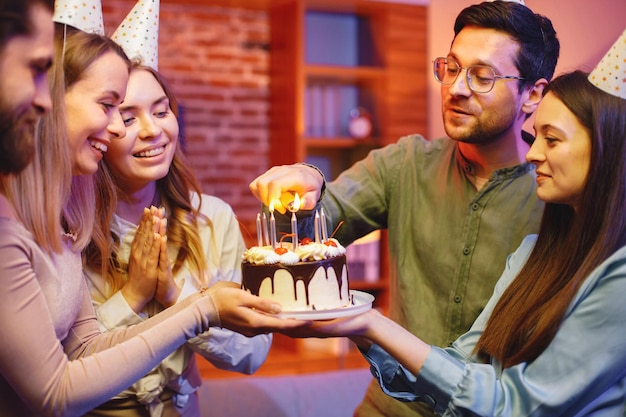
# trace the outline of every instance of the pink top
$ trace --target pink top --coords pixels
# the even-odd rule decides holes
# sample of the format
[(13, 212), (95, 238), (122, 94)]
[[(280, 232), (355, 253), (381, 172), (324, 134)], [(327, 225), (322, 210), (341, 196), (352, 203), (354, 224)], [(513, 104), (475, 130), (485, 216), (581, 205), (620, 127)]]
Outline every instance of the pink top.
[(80, 255), (69, 251), (52, 259), (38, 247), (30, 233), (17, 221), (0, 216), (0, 318), (0, 415), (5, 416), (75, 416), (80, 415), (111, 398), (140, 378), (186, 341), (209, 328), (209, 316), (213, 309), (211, 299), (195, 294), (153, 318), (121, 331), (101, 334), (82, 273)]

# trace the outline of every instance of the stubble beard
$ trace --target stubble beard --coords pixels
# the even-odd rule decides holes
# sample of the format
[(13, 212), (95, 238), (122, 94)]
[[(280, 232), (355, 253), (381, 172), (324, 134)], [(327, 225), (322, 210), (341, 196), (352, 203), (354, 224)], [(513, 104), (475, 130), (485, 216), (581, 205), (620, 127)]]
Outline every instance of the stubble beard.
[(0, 99), (0, 173), (5, 175), (8, 174), (16, 174), (25, 169), (32, 160), (35, 152), (35, 125), (36, 115), (34, 115), (32, 110), (20, 113), (14, 109), (10, 109), (3, 100)]
[(467, 124), (463, 126), (455, 125), (450, 121), (444, 120), (444, 128), (448, 136), (455, 141), (470, 144), (489, 144), (497, 141), (507, 132), (513, 127), (515, 120), (514, 114), (503, 114), (497, 119), (486, 123), (482, 120), (474, 119), (472, 124)]

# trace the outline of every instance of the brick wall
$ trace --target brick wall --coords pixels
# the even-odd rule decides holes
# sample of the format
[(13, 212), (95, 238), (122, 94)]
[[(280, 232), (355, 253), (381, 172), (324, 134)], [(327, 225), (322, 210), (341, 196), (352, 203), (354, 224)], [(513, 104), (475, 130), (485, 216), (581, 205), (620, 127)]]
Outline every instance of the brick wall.
[[(184, 0), (173, 4), (161, 1), (159, 43), (159, 69), (171, 85), (183, 109), (185, 148), (205, 193), (220, 197), (231, 205), (246, 229), (254, 233), (254, 219), (260, 205), (248, 189), (249, 182), (268, 168), (268, 107), (269, 59), (267, 47), (269, 40), (269, 23), (265, 12), (260, 11), (197, 5), (186, 5)], [(105, 31), (109, 36), (135, 4), (135, 0), (108, 0), (103, 2)]]

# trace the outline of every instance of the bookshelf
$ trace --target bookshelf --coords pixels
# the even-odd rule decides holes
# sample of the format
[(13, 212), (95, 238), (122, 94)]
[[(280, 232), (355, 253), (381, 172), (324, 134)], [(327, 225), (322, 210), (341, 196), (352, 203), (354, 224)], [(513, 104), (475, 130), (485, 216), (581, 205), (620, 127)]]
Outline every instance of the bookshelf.
[[(428, 73), (426, 51), (426, 6), (367, 0), (275, 0), (268, 5), (270, 24), (270, 166), (306, 161), (319, 167), (330, 181), (373, 149), (392, 143), (404, 135), (426, 131), (426, 78)], [(382, 231), (376, 244), (378, 273), (376, 277), (361, 277), (349, 267), (351, 288), (372, 293), (376, 298), (375, 307), (387, 311), (389, 294), (387, 271), (386, 233)], [(349, 136), (348, 129), (350, 111), (356, 107), (365, 108), (374, 126), (369, 137), (359, 139)], [(349, 254), (349, 261), (355, 258)]]

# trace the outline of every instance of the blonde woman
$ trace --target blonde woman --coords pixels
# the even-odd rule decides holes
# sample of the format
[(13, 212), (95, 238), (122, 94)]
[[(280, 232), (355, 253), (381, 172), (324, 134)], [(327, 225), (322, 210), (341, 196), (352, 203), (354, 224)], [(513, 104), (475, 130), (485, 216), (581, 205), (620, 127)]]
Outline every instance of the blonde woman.
[[(151, 67), (134, 64), (131, 70), (126, 96), (120, 108), (127, 135), (110, 143), (101, 166), (101, 177), (114, 179), (117, 195), (116, 213), (109, 223), (99, 225), (110, 238), (109, 245), (99, 249), (93, 244), (87, 251), (86, 273), (92, 298), (102, 330), (112, 330), (139, 323), (196, 292), (201, 287), (223, 280), (241, 283), (241, 257), (245, 247), (238, 223), (230, 206), (218, 198), (203, 194), (181, 149), (177, 102), (161, 75)], [(189, 341), (138, 382), (89, 415), (137, 415), (197, 416), (200, 412), (195, 394), (201, 383), (195, 352), (199, 353), (216, 367), (251, 374), (264, 362), (271, 343), (271, 336), (263, 335), (252, 338), (227, 330), (213, 329)], [(161, 217), (167, 240), (164, 256), (152, 263), (150, 255), (151, 246), (146, 244), (145, 235), (151, 233), (149, 220), (154, 215)], [(97, 215), (97, 219), (105, 219), (107, 215)]]

